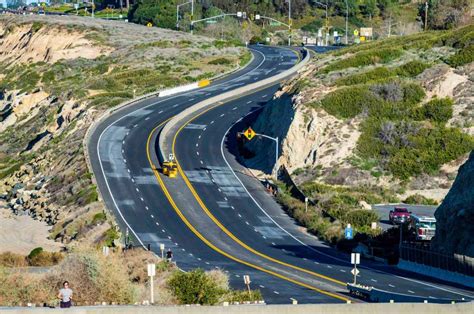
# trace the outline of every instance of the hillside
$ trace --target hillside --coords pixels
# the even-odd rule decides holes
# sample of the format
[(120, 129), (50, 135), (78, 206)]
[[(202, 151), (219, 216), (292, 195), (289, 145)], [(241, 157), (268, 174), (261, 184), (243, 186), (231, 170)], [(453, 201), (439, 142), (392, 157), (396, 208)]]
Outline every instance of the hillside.
[[(337, 220), (338, 225), (352, 222), (353, 217), (347, 216), (350, 211), (367, 208), (367, 204), (398, 202), (409, 198), (410, 202), (431, 203), (442, 200), (452, 185), (458, 169), (474, 146), (474, 79), (472, 75), (474, 67), (473, 53), (474, 29), (471, 25), (454, 31), (423, 33), (364, 44), (317, 56), (300, 76), (287, 84), (276, 97), (272, 105), (265, 108), (252, 126), (258, 132), (282, 138), (279, 163), (286, 168), (303, 191), (317, 203), (315, 210), (323, 210)], [(273, 151), (268, 150), (263, 141), (257, 139), (246, 144), (250, 158), (245, 161), (248, 166), (269, 174), (272, 170)], [(312, 220), (304, 214), (300, 220)], [(338, 238), (343, 234), (340, 228), (336, 233)]]
[[(207, 38), (156, 28), (147, 28), (139, 25), (76, 17), (20, 16), (0, 16), (0, 208), (7, 217), (10, 212), (19, 215), (27, 215), (46, 224), (50, 230), (49, 237), (66, 245), (72, 241), (112, 244), (119, 236), (112, 217), (108, 216), (102, 203), (98, 201), (98, 192), (91, 180), (92, 175), (88, 171), (83, 151), (83, 139), (88, 127), (108, 109), (140, 95), (168, 87), (207, 78), (234, 68), (248, 55), (240, 48)], [(0, 241), (17, 243), (18, 253), (28, 253), (32, 244), (22, 243), (20, 238), (11, 238), (15, 233), (5, 229), (2, 222)], [(22, 228), (27, 230), (33, 226), (26, 221)], [(217, 58), (225, 58), (229, 62), (213, 62)], [(51, 247), (43, 238), (45, 247)], [(40, 246), (42, 241), (38, 241), (33, 245)], [(0, 244), (2, 250), (8, 246)], [(21, 225), (10, 224), (15, 228)]]

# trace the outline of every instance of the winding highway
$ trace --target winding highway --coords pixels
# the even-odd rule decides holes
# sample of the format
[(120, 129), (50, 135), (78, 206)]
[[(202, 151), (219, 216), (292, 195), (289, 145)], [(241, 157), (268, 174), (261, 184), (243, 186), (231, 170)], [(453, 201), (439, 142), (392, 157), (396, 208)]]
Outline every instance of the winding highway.
[[(158, 140), (166, 123), (185, 109), (217, 95), (257, 82), (284, 72), (301, 60), (300, 53), (286, 48), (256, 46), (251, 48), (254, 58), (247, 67), (224, 78), (212, 82), (211, 86), (165, 98), (153, 97), (139, 101), (113, 113), (99, 123), (90, 134), (88, 145), (89, 156), (97, 184), (107, 207), (115, 214), (122, 229), (128, 229), (137, 242), (144, 246), (149, 245), (158, 255), (160, 242), (173, 250), (176, 263), (183, 270), (198, 268), (209, 269), (219, 268), (228, 273), (233, 287), (244, 289), (243, 275), (250, 275), (252, 288), (261, 290), (267, 303), (290, 303), (293, 298), (300, 303), (324, 303), (359, 302), (348, 295), (345, 284), (353, 280), (348, 256), (336, 251), (305, 232), (288, 216), (255, 178), (237, 161), (236, 134), (246, 128), (255, 116), (271, 99), (279, 87), (278, 82), (216, 103), (206, 109), (192, 114), (174, 129), (166, 143), (179, 163), (179, 177), (171, 179), (158, 172), (160, 149)], [(398, 270), (382, 264), (363, 260), (358, 282), (402, 295), (423, 297), (427, 299), (472, 299), (472, 292), (427, 278)]]

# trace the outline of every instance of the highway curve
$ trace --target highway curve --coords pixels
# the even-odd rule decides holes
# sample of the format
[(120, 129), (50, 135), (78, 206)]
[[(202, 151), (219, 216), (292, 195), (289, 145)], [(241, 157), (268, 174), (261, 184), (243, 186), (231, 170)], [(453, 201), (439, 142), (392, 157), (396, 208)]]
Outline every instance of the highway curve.
[[(152, 168), (157, 167), (157, 137), (164, 124), (171, 118), (185, 109), (203, 100), (219, 94), (275, 75), (293, 66), (299, 59), (296, 53), (285, 48), (259, 46), (253, 48), (254, 59), (248, 67), (199, 90), (164, 98), (149, 98), (114, 113), (100, 123), (93, 131), (88, 142), (88, 150), (93, 171), (102, 196), (108, 208), (114, 212), (122, 229), (128, 229), (138, 244), (149, 245), (158, 254), (160, 242), (173, 249), (177, 265), (184, 270), (200, 267), (204, 269), (220, 268), (229, 273), (232, 285), (236, 288), (244, 288), (242, 276), (249, 273), (253, 288), (261, 289), (267, 303), (289, 303), (292, 297), (302, 303), (346, 302), (344, 283), (351, 280), (347, 258), (300, 231), (255, 179), (247, 175), (245, 169), (237, 163), (231, 152), (235, 152), (235, 132), (243, 129), (246, 117), (234, 126), (235, 121), (262, 107), (279, 86), (272, 86), (224, 103), (218, 103), (214, 109), (205, 112), (182, 126), (176, 136), (174, 150), (185, 176), (174, 179), (164, 177)], [(433, 297), (460, 298), (459, 293), (470, 295), (458, 289), (431, 282), (422, 283), (385, 273), (392, 270), (381, 265), (367, 264), (374, 269), (362, 269), (361, 281), (406, 293)]]

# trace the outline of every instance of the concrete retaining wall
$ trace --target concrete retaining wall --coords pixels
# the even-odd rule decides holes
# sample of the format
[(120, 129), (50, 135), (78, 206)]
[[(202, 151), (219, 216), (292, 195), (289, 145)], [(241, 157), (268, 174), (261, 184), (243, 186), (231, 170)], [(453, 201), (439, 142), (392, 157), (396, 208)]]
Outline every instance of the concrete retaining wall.
[(126, 314), (130, 313), (153, 314), (219, 314), (223, 313), (230, 314), (274, 314), (278, 313), (285, 314), (363, 314), (377, 314), (381, 313), (388, 314), (397, 314), (401, 313), (406, 314), (414, 313), (419, 314), (459, 314), (474, 313), (474, 303), (444, 304), (405, 303), (381, 304), (359, 303), (361, 304), (323, 304), (301, 305), (243, 305), (223, 307), (224, 306), (117, 306), (91, 307), (75, 307), (68, 309), (30, 308), (0, 308), (0, 313), (17, 314), (27, 314), (31, 313), (40, 314), (58, 313), (79, 314)]
[(463, 285), (467, 287), (474, 288), (474, 277), (469, 276), (453, 272), (448, 271), (438, 268), (403, 260), (400, 260), (397, 267), (401, 269), (410, 271), (443, 280), (445, 281)]

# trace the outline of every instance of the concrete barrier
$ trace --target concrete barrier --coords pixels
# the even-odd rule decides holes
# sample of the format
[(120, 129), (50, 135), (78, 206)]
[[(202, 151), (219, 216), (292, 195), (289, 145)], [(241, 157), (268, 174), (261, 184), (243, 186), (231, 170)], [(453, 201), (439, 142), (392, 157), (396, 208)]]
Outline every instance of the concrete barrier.
[(474, 288), (474, 277), (458, 273), (452, 272), (442, 269), (425, 265), (412, 262), (404, 260), (400, 260), (397, 266), (400, 269), (406, 270), (427, 276), (462, 285), (467, 287)]
[(293, 67), (281, 73), (257, 82), (250, 84), (244, 86), (221, 94), (207, 99), (188, 108), (178, 114), (166, 124), (160, 133), (158, 141), (159, 141), (160, 156), (169, 156), (172, 152), (171, 145), (174, 134), (177, 130), (177, 126), (181, 125), (194, 114), (205, 110), (221, 102), (228, 101), (235, 98), (239, 98), (244, 95), (252, 93), (259, 89), (271, 86), (288, 78), (295, 74), (305, 65), (309, 62), (310, 56), (309, 52), (306, 49), (306, 55), (302, 61)]
[(74, 307), (67, 309), (33, 308), (0, 308), (0, 313), (17, 314), (48, 314), (53, 313), (84, 314), (126, 314), (130, 313), (153, 314), (219, 314), (223, 313), (230, 314), (273, 314), (277, 313), (286, 314), (363, 314), (397, 314), (401, 313), (408, 314), (412, 313), (421, 314), (459, 314), (474, 313), (474, 303), (449, 304), (403, 303), (374, 304), (366, 303), (360, 303), (358, 304), (322, 304), (300, 305), (249, 305), (227, 306), (106, 306)]

